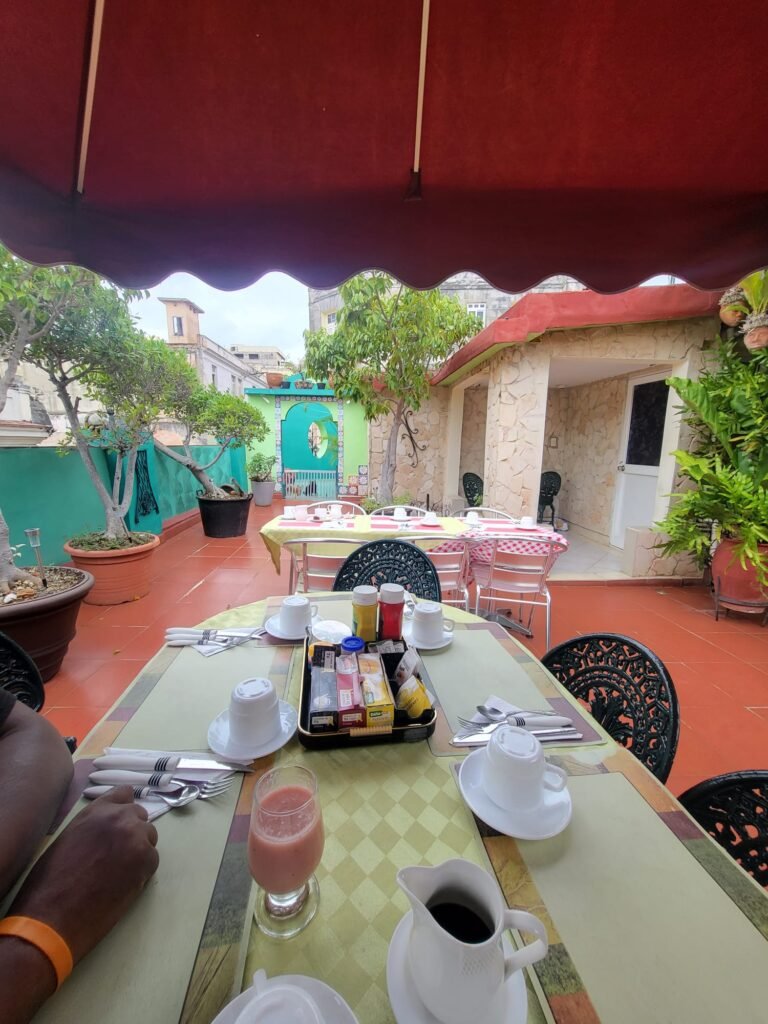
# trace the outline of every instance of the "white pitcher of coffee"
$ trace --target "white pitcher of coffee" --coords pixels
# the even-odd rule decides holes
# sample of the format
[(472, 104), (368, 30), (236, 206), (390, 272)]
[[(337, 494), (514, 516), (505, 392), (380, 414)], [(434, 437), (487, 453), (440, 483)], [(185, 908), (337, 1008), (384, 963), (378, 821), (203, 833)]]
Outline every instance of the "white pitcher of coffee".
[[(502, 1020), (505, 1003), (504, 984), (513, 972), (537, 962), (546, 955), (548, 947), (544, 924), (531, 913), (507, 909), (495, 880), (482, 868), (463, 859), (453, 859), (435, 867), (406, 867), (397, 873), (397, 882), (409, 898), (413, 912), (413, 925), (409, 939), (408, 962), (415, 987), (425, 1007), (443, 1024), (464, 1024), (475, 1019)], [(502, 934), (508, 927), (535, 934), (537, 940), (506, 956), (502, 947)]]

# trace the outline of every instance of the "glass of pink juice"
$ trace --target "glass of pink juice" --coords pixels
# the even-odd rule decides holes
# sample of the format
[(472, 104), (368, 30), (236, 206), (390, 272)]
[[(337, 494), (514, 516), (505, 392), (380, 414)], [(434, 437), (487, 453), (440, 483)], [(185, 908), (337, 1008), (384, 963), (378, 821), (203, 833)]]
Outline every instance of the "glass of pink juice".
[(324, 832), (315, 774), (306, 768), (288, 765), (275, 768), (264, 774), (255, 785), (248, 843), (249, 868), (258, 888), (255, 915), (258, 926), (267, 934), (277, 938), (287, 938), (299, 933), (314, 918), (319, 902), (319, 888), (314, 873), (321, 860), (324, 844)]

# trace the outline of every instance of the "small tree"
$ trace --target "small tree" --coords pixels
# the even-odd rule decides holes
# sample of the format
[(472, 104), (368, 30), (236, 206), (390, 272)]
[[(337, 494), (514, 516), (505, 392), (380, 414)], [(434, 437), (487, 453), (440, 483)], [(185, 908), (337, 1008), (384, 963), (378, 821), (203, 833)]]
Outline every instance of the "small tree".
[[(162, 391), (163, 343), (146, 337), (136, 329), (128, 309), (130, 293), (95, 279), (79, 288), (80, 301), (64, 311), (46, 333), (27, 348), (26, 359), (45, 372), (54, 386), (67, 418), (69, 432), (104, 509), (105, 522), (104, 547), (129, 546), (132, 540), (124, 521), (132, 500), (138, 448), (151, 439), (151, 426), (158, 413), (158, 401)], [(96, 446), (113, 451), (117, 456), (115, 474), (110, 488), (101, 479), (94, 456)], [(106, 410), (89, 423), (81, 423), (80, 400), (75, 385)]]
[(375, 272), (354, 277), (340, 288), (343, 306), (338, 315), (335, 332), (331, 335), (324, 329), (304, 334), (306, 345), (306, 373), (319, 379), (330, 378), (337, 394), (360, 403), (369, 421), (391, 413), (393, 418), (386, 448), (379, 489), (379, 501), (386, 502), (392, 500), (397, 462), (397, 444), (400, 429), (409, 411), (417, 411), (428, 396), (430, 371), (479, 329), (477, 318), (467, 313), (457, 300), (444, 296), (438, 290), (416, 291), (396, 282), (387, 274)]
[[(0, 413), (4, 409), (10, 387), (22, 362), (33, 344), (42, 344), (70, 312), (83, 305), (84, 298), (100, 281), (95, 274), (77, 267), (35, 267), (14, 256), (0, 245), (0, 358), (5, 364), (0, 375)], [(8, 593), (12, 582), (23, 581), (39, 584), (37, 579), (14, 565), (8, 527), (0, 511), (0, 595)]]
[[(161, 404), (164, 412), (181, 423), (184, 432), (183, 455), (155, 438), (155, 448), (164, 455), (187, 468), (200, 484), (205, 496), (225, 499), (230, 496), (209, 477), (208, 472), (221, 458), (227, 450), (263, 440), (267, 432), (267, 424), (262, 414), (243, 398), (218, 391), (212, 386), (205, 388), (198, 382), (194, 369), (188, 365), (181, 354), (166, 348)], [(193, 435), (207, 435), (216, 437), (219, 449), (213, 458), (202, 465), (192, 455), (191, 446)]]

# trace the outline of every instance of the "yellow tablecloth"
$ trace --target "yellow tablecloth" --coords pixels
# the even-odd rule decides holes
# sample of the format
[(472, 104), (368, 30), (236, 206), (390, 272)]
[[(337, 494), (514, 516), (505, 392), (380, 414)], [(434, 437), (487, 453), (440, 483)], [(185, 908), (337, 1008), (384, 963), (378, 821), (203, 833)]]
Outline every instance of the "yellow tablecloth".
[[(280, 573), (280, 549), (287, 541), (311, 538), (363, 542), (391, 537), (417, 537), (420, 533), (429, 535), (430, 529), (410, 526), (407, 530), (393, 521), (390, 527), (374, 526), (371, 517), (362, 515), (354, 517), (354, 526), (339, 528), (327, 524), (319, 523), (315, 525), (287, 525), (282, 516), (276, 517), (261, 528), (260, 533), (277, 572)], [(467, 524), (458, 518), (446, 517), (437, 519), (441, 529), (435, 530), (446, 538), (458, 536), (467, 531)]]

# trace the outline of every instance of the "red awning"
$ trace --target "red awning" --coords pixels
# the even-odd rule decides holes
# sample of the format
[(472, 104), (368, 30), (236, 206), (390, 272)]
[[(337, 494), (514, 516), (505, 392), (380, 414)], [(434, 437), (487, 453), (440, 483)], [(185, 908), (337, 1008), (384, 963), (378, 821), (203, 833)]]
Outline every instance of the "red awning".
[[(331, 286), (363, 268), (382, 267), (414, 286), (431, 286), (460, 269), (477, 271), (503, 290), (520, 291), (555, 273), (569, 273), (601, 292), (628, 288), (655, 273), (672, 272), (701, 287), (719, 288), (768, 263), (768, 148), (763, 115), (768, 87), (768, 7), (760, 0), (536, 1), (432, 0), (425, 34), (422, 0), (217, 0), (3, 0), (0, 17), (0, 236), (14, 251), (36, 262), (74, 261), (128, 284), (149, 286), (175, 270), (188, 270), (218, 287), (241, 287), (269, 270), (283, 270), (314, 286)], [(421, 129), (417, 131), (420, 82), (424, 85)]]

